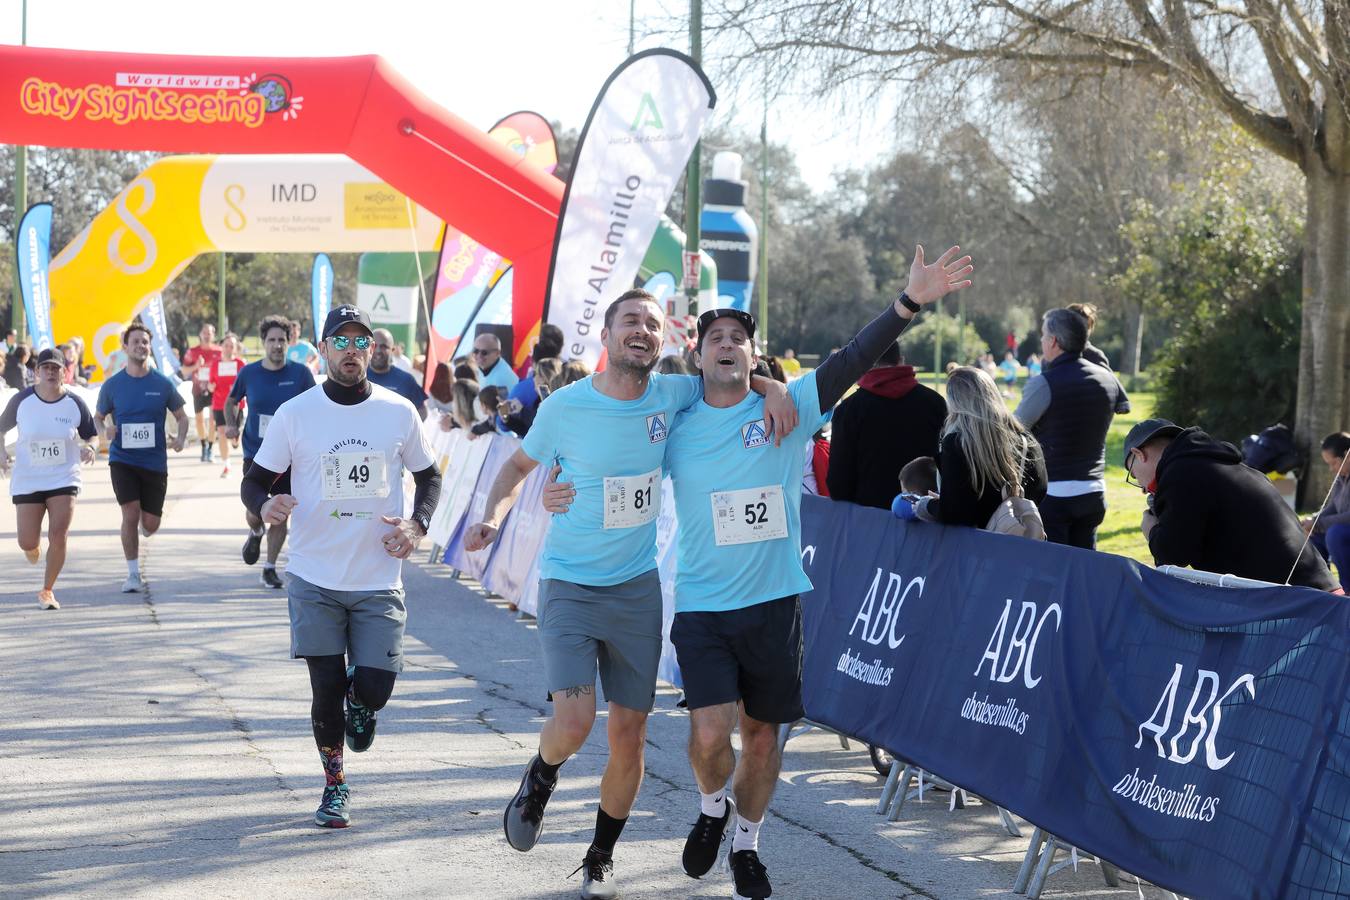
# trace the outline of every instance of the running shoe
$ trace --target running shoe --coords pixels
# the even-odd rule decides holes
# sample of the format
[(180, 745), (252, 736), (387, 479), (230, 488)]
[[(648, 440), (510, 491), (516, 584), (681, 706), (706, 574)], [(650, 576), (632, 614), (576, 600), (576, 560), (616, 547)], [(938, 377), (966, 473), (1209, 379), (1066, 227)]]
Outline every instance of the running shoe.
[(536, 767), (541, 760), (537, 755), (527, 767), (519, 789), (506, 809), (504, 816), (504, 828), (508, 845), (521, 852), (529, 851), (537, 842), (542, 831), (543, 813), (557, 782), (547, 783), (536, 773)]
[(263, 536), (262, 532), (256, 533), (250, 532), (242, 549), (241, 553), (242, 559), (246, 565), (252, 566), (257, 562), (260, 556), (260, 547)]
[(220, 478), (228, 478), (230, 471), (230, 467), (228, 463), (226, 463), (223, 468), (220, 474)]
[(609, 900), (620, 896), (614, 879), (612, 855), (603, 853), (592, 847), (588, 851), (582, 863), (571, 875), (583, 872), (583, 880), (580, 894), (581, 900)]
[(207, 462), (207, 445), (204, 441), (200, 443), (200, 462)]
[(146, 589), (146, 582), (142, 579), (138, 577), (129, 576), (124, 582), (121, 589), (121, 593), (143, 593)]
[(266, 587), (274, 589), (280, 589), (284, 586), (275, 569), (270, 567), (264, 567), (262, 571), (260, 581)]
[(38, 600), (39, 604), (42, 609), (56, 610), (60, 608), (60, 604), (56, 599), (52, 591), (44, 589), (38, 592)]
[(31, 550), (23, 550), (24, 556), (30, 564), (35, 564), (39, 561), (40, 555), (40, 546), (34, 548)]
[(729, 796), (725, 798), (726, 812), (721, 818), (715, 818), (701, 813), (687, 837), (683, 852), (682, 863), (685, 873), (692, 878), (700, 878), (710, 871), (719, 858), (722, 845), (728, 838), (732, 824), (735, 818), (735, 804)]
[(348, 785), (344, 783), (325, 786), (322, 797), (321, 803), (315, 814), (315, 824), (322, 827), (337, 828), (344, 828), (349, 826), (351, 821)]
[(737, 900), (764, 900), (772, 895), (772, 889), (765, 868), (759, 859), (757, 852), (753, 850), (733, 851), (730, 855), (730, 864), (735, 886), (733, 897)]
[(363, 752), (369, 749), (374, 741), (377, 718), (377, 712), (353, 701), (350, 684), (354, 676), (354, 667), (348, 667), (347, 672), (349, 687), (344, 697), (345, 713), (345, 739), (347, 747), (354, 752)]

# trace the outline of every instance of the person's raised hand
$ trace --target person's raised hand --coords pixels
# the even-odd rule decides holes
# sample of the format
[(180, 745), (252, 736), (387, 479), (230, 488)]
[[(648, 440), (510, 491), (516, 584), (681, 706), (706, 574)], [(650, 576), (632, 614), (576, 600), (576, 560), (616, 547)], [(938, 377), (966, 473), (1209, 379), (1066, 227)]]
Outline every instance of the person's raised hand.
[[(969, 277), (973, 272), (970, 255), (955, 258), (961, 249), (954, 245), (932, 264), (927, 263), (922, 245), (916, 245), (905, 293), (916, 304), (927, 305), (954, 291), (970, 286), (972, 282)], [(896, 304), (897, 313), (903, 308), (897, 299)]]

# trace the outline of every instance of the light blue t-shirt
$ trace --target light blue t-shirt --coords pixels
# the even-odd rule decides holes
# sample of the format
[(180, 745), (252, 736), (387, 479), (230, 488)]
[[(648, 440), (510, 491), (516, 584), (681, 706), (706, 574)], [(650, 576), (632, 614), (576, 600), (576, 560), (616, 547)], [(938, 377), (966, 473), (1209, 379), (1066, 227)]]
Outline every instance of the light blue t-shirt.
[(232, 386), (230, 397), (238, 401), (247, 400), (247, 415), (242, 433), (244, 457), (250, 459), (255, 456), (262, 443), (265, 426), (284, 402), (315, 386), (313, 374), (304, 364), (288, 361), (278, 370), (267, 369), (260, 360), (244, 366)]
[(288, 347), (286, 353), (287, 362), (293, 362), (308, 366), (310, 360), (319, 356), (317, 349), (314, 345), (302, 339), (295, 344)]
[[(667, 465), (674, 483), (678, 522), (678, 556), (675, 594), (676, 612), (731, 611), (811, 590), (800, 560), (800, 507), (805, 446), (826, 419), (820, 410), (815, 371), (788, 384), (788, 391), (798, 411), (799, 425), (776, 447), (767, 435), (763, 398), (753, 392), (732, 408), (715, 408), (702, 401), (677, 417), (668, 446)], [(748, 543), (716, 545), (712, 494), (780, 486), (786, 529), (784, 537)], [(733, 508), (723, 508), (723, 514), (763, 519), (766, 509), (747, 493)]]
[(504, 357), (499, 359), (490, 372), (484, 373), (475, 366), (480, 387), (493, 386), (503, 387), (509, 390), (518, 383), (519, 379)]
[[(118, 431), (109, 451), (110, 462), (122, 463), (157, 472), (167, 472), (167, 447), (165, 429), (166, 415), (183, 407), (184, 401), (170, 380), (159, 372), (150, 369), (145, 376), (133, 377), (124, 369), (104, 382), (97, 400), (96, 413), (101, 417), (111, 414)], [(124, 446), (124, 442), (138, 445), (130, 447)]]
[(562, 580), (589, 586), (616, 585), (655, 569), (656, 517), (643, 524), (605, 528), (606, 511), (615, 501), (605, 491), (605, 479), (656, 474), (654, 487), (642, 497), (632, 495), (636, 485), (628, 483), (627, 513), (610, 512), (612, 524), (635, 515), (650, 515), (653, 503), (660, 505), (662, 467), (669, 434), (677, 413), (697, 402), (702, 397), (702, 381), (698, 377), (652, 374), (643, 396), (633, 401), (619, 401), (599, 392), (590, 376), (551, 394), (541, 405), (521, 448), (540, 465), (562, 464), (561, 481), (573, 482), (576, 494), (568, 513), (553, 515), (540, 562), (540, 578)]

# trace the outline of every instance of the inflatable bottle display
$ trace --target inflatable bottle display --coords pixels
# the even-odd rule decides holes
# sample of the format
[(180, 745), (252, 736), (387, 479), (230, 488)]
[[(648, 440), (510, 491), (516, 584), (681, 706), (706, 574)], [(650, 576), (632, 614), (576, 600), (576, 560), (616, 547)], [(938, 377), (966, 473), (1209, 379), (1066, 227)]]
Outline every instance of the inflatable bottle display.
[(703, 195), (704, 203), (700, 219), (700, 248), (716, 261), (719, 305), (750, 312), (752, 286), (756, 273), (758, 242), (758, 230), (752, 218), (745, 208), (746, 183), (741, 180), (742, 157), (735, 152), (721, 151), (715, 155), (712, 169), (713, 177), (704, 181)]

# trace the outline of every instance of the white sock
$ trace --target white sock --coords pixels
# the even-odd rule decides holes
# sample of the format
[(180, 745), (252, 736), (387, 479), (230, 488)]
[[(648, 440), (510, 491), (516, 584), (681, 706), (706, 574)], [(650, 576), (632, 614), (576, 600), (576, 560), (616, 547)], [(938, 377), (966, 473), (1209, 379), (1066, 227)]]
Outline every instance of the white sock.
[(275, 570), (276, 563), (272, 562), (267, 562), (265, 561), (263, 566), (264, 570)]
[(701, 814), (714, 818), (721, 818), (726, 812), (725, 790), (720, 790), (713, 794), (701, 793)]
[(753, 822), (738, 814), (732, 848), (733, 852), (751, 850), (758, 851), (758, 836), (762, 821)]
[(140, 576), (139, 569), (139, 563), (138, 559), (126, 560), (128, 571), (128, 577), (139, 580)]

